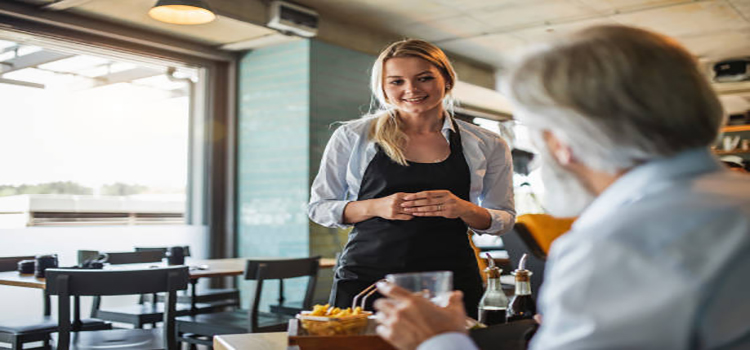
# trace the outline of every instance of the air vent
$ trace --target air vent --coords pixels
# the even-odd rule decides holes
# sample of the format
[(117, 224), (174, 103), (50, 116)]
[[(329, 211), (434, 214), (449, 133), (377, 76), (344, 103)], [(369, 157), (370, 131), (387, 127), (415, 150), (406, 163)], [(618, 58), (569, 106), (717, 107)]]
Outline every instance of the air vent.
[(318, 26), (318, 14), (314, 10), (298, 5), (282, 1), (272, 1), (270, 5), (270, 10), (268, 27), (287, 33), (291, 33), (305, 37), (313, 37), (317, 34)]

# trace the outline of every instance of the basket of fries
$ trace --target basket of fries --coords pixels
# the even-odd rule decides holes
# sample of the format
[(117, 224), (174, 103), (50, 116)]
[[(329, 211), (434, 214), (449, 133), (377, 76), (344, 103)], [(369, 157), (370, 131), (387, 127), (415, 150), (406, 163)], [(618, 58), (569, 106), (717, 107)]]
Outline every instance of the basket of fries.
[(343, 309), (337, 308), (332, 308), (327, 305), (315, 305), (312, 311), (306, 311), (301, 313), (296, 316), (302, 328), (306, 331), (308, 335), (321, 336), (329, 336), (340, 335), (344, 336), (359, 335), (363, 333), (368, 325), (368, 317), (373, 314), (367, 311), (363, 311), (360, 307)]

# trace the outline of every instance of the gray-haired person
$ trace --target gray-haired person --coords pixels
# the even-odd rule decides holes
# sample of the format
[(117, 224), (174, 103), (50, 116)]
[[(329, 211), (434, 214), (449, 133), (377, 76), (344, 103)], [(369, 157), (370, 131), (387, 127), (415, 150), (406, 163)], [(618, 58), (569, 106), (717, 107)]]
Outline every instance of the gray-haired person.
[[(750, 178), (727, 170), (708, 149), (716, 139), (724, 116), (718, 98), (699, 71), (692, 56), (674, 40), (645, 30), (619, 26), (601, 26), (587, 29), (527, 55), (513, 69), (506, 79), (508, 95), (515, 105), (514, 115), (535, 133), (543, 161), (543, 170), (552, 214), (580, 215), (571, 230), (552, 244), (539, 301), (542, 323), (530, 344), (531, 349), (750, 349)], [(378, 302), (381, 335), (402, 349), (475, 349), (459, 321), (464, 317), (460, 307), (439, 308), (391, 286), (383, 286), (380, 291), (391, 298)]]

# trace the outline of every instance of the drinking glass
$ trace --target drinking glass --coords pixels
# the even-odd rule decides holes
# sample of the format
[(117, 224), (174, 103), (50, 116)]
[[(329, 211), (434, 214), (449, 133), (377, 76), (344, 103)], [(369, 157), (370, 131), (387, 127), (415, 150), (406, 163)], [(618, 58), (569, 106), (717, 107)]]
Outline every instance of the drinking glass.
[(432, 271), (428, 272), (420, 272), (408, 273), (390, 274), (386, 275), (386, 281), (413, 292), (421, 292), (424, 297), (429, 299), (438, 306), (447, 306), (450, 294), (453, 289), (453, 276), (451, 271)]

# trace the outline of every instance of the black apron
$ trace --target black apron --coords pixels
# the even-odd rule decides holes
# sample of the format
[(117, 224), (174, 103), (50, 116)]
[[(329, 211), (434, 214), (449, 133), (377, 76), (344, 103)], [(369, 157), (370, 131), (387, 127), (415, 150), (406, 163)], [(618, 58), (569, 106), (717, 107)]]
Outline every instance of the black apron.
[[(477, 262), (467, 234), (467, 225), (460, 219), (449, 219), (441, 217), (416, 217), (411, 220), (390, 220), (376, 217), (355, 224), (336, 268), (330, 300), (330, 304), (339, 307), (351, 307), (354, 296), (389, 273), (448, 270), (454, 273), (454, 289), (463, 291), (467, 314), (476, 318), (478, 303), (483, 292)], [(377, 152), (363, 175), (358, 200), (381, 198), (399, 192), (413, 193), (428, 190), (448, 190), (461, 199), (469, 201), (470, 183), (470, 171), (464, 156), (457, 124), (453, 122), (455, 131), (450, 132), (450, 156), (440, 163), (421, 163), (409, 162), (409, 166), (403, 166), (392, 161), (377, 144)], [(379, 295), (368, 298), (367, 308), (371, 310), (371, 304)]]

